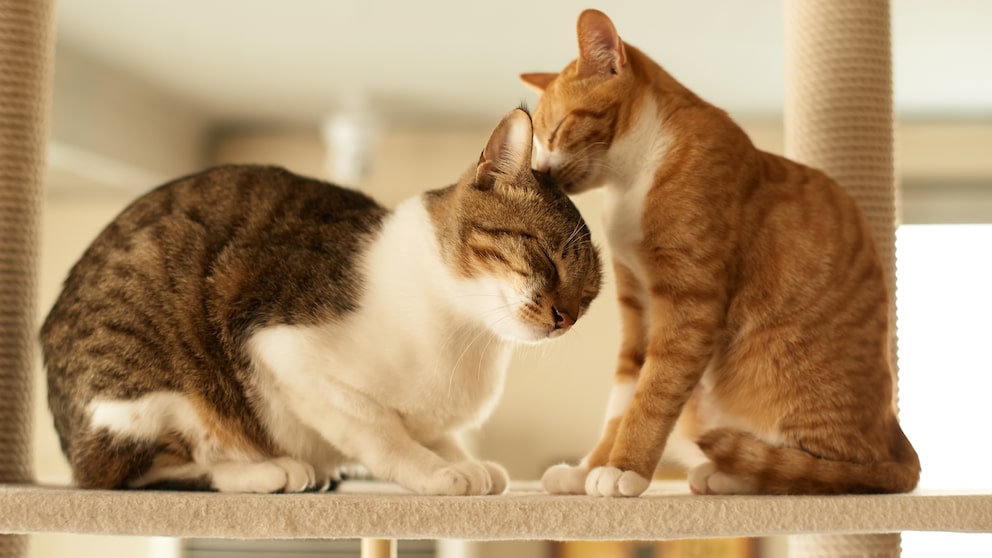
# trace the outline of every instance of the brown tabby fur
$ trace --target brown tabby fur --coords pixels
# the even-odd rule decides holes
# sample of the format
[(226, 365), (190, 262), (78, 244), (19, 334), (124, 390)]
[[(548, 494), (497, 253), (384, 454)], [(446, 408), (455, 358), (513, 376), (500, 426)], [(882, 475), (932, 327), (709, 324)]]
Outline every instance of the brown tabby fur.
[[(631, 194), (628, 178), (657, 165), (636, 211), (613, 219), (639, 222), (640, 238), (610, 237), (624, 332), (615, 376), (618, 383), (637, 379), (633, 397), (622, 413), (608, 419), (602, 438), (578, 468), (594, 477), (599, 466), (650, 478), (673, 431), (694, 441), (719, 473), (732, 479), (733, 492), (795, 493), (906, 492), (917, 486), (920, 469), (919, 458), (898, 424), (894, 408), (889, 287), (870, 229), (852, 198), (825, 173), (757, 149), (727, 114), (689, 91), (643, 53), (620, 40), (611, 21), (601, 12), (586, 10), (578, 20), (580, 55), (558, 74), (523, 74), (522, 79), (544, 93), (534, 112), (535, 144), (552, 155), (535, 158), (537, 169), (547, 171), (571, 194), (602, 185), (619, 196)], [(656, 143), (647, 145), (636, 141), (647, 120)], [(603, 493), (601, 480), (586, 478), (586, 492)], [(621, 487), (605, 494), (636, 495)]]

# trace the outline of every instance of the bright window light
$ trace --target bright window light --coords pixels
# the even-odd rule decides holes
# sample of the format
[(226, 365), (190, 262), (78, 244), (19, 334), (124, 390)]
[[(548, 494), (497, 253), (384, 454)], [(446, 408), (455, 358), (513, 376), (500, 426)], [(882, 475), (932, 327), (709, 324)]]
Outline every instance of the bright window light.
[[(989, 473), (992, 451), (989, 430), (992, 425), (992, 325), (992, 225), (906, 225), (897, 231), (897, 293), (900, 417), (904, 429), (920, 455), (922, 466), (921, 489), (972, 490), (992, 490), (992, 477)], [(992, 534), (910, 533), (903, 533), (903, 558), (987, 556), (992, 549)]]

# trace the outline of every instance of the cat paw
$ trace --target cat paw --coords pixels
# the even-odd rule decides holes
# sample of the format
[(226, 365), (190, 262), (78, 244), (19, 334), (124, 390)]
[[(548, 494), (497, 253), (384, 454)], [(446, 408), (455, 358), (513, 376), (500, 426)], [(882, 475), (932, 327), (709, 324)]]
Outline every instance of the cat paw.
[(586, 494), (585, 486), (585, 482), (589, 472), (587, 468), (583, 466), (572, 466), (564, 463), (555, 465), (547, 469), (541, 479), (542, 486), (547, 493), (552, 494)]
[(331, 473), (325, 471), (316, 473), (314, 483), (304, 491), (319, 493), (328, 492), (335, 489), (340, 481), (336, 476)]
[(588, 495), (610, 497), (636, 497), (643, 493), (649, 486), (650, 480), (633, 471), (626, 471), (613, 467), (605, 466), (595, 468), (590, 471), (585, 481), (585, 490)]
[(419, 492), (434, 495), (481, 495), (490, 494), (493, 488), (493, 482), (489, 468), (482, 462), (470, 460), (466, 460), (438, 469), (432, 474)]
[(708, 461), (702, 464), (692, 468), (688, 473), (689, 486), (692, 493), (700, 495), (728, 494), (752, 494), (756, 492), (751, 485), (735, 477), (719, 471), (714, 463)]
[(289, 492), (304, 492), (316, 484), (316, 476), (314, 468), (307, 463), (288, 457), (279, 457), (267, 461), (246, 463), (224, 463), (213, 466), (212, 471), (212, 487), (221, 492), (249, 492), (260, 493)]
[(498, 463), (487, 461), (481, 462), (488, 472), (491, 480), (491, 486), (487, 494), (497, 495), (502, 494), (507, 490), (509, 483), (509, 475), (505, 468)]

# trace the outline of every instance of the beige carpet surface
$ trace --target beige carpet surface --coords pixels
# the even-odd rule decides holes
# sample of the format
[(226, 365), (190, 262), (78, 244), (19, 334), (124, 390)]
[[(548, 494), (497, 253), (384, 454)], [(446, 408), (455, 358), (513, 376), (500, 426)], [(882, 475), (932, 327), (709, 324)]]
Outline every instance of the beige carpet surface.
[(605, 499), (582, 496), (550, 496), (542, 493), (536, 483), (514, 483), (508, 495), (481, 497), (432, 497), (409, 494), (392, 485), (367, 482), (345, 482), (336, 493), (260, 495), (142, 491), (92, 491), (29, 485), (0, 485), (0, 533), (63, 532), (102, 534), (235, 538), (395, 538), (400, 539), (447, 538), (485, 540), (530, 539), (567, 540), (607, 539), (644, 540), (729, 536), (754, 536), (805, 533), (872, 533), (914, 530), (972, 532), (992, 532), (992, 493), (944, 493), (921, 491), (906, 495), (841, 496), (830, 497), (694, 496), (687, 493), (682, 483), (655, 483), (643, 497), (634, 499)]

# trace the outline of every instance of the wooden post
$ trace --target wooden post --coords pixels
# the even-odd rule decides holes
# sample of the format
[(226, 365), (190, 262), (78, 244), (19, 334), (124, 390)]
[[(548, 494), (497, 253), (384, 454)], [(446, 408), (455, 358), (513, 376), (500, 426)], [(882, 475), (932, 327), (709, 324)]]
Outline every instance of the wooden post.
[(397, 548), (396, 541), (392, 539), (372, 539), (366, 538), (361, 540), (361, 558), (397, 558)]

